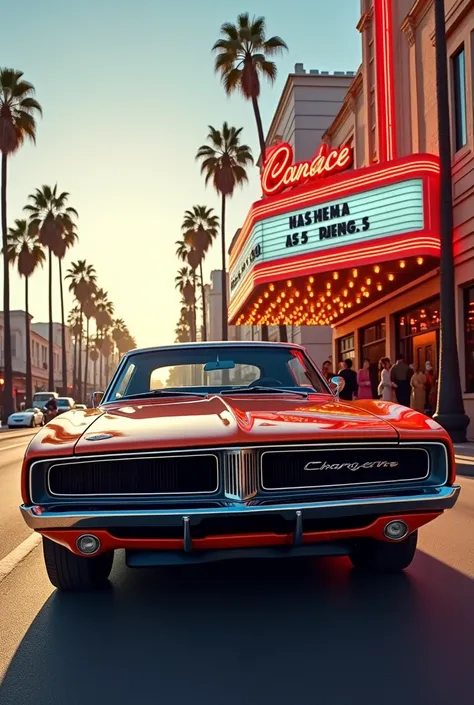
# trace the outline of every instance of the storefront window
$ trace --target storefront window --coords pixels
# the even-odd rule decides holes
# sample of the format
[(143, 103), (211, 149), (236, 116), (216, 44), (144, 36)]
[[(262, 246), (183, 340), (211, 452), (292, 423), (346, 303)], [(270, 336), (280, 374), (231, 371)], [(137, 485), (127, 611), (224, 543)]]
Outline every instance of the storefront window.
[(440, 302), (437, 298), (418, 305), (414, 308), (403, 312), (397, 315), (396, 320), (397, 344), (397, 353), (400, 352), (404, 356), (407, 363), (423, 369), (428, 361), (433, 365), (436, 375), (438, 364), (440, 313)]
[(378, 363), (380, 359), (386, 355), (386, 328), (385, 321), (382, 320), (360, 330), (361, 351), (360, 358), (361, 366), (364, 359), (368, 359), (370, 362), (369, 370), (372, 384), (372, 394), (375, 399), (377, 396), (377, 389), (379, 381)]
[(455, 151), (459, 150), (467, 143), (467, 115), (465, 57), (464, 45), (452, 58), (452, 72), (454, 100), (454, 131)]
[(354, 334), (338, 339), (338, 357), (337, 364), (342, 361), (349, 358), (353, 360), (355, 357), (355, 341)]
[(464, 333), (465, 355), (466, 389), (466, 393), (474, 393), (474, 285), (464, 290)]

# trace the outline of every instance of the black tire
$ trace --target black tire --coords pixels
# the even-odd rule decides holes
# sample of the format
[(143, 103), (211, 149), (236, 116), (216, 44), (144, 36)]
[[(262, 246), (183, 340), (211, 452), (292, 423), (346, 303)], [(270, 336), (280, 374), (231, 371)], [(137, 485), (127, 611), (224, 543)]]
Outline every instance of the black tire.
[(74, 554), (68, 549), (54, 542), (43, 536), (43, 551), (45, 566), (51, 583), (61, 591), (85, 591), (105, 588), (108, 584), (108, 579), (113, 563), (113, 551), (96, 556), (86, 557), (81, 557)]
[(415, 555), (417, 544), (418, 533), (416, 530), (405, 539), (399, 542), (387, 542), (371, 540), (358, 544), (350, 555), (351, 561), (355, 568), (368, 572), (377, 573), (394, 573), (402, 571), (410, 565)]

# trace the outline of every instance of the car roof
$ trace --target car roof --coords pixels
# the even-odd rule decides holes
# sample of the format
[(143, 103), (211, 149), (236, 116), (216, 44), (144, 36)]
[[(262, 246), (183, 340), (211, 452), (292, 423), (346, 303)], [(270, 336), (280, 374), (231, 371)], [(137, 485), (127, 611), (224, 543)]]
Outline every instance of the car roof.
[(275, 347), (275, 346), (306, 351), (304, 347), (295, 343), (286, 343), (270, 341), (204, 341), (200, 342), (178, 343), (167, 345), (144, 348), (136, 348), (125, 353), (124, 358), (134, 354), (165, 350), (188, 349), (210, 348), (223, 347), (240, 347), (244, 348), (261, 347)]

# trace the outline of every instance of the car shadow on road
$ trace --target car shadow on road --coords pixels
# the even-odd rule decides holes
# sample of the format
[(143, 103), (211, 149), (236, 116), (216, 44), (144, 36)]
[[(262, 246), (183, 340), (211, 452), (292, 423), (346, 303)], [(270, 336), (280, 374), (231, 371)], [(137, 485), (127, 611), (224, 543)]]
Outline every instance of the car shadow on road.
[(74, 705), (164, 703), (191, 705), (299, 705), (305, 703), (327, 705), (401, 705), (471, 704), (474, 690), (474, 581), (420, 551), (410, 571), (398, 576), (368, 577), (351, 570), (346, 559), (327, 559), (318, 561), (236, 562), (186, 568), (125, 571), (121, 555), (115, 565), (110, 589), (101, 593), (75, 595), (54, 593), (39, 612), (11, 662), (0, 695), (1, 705)]

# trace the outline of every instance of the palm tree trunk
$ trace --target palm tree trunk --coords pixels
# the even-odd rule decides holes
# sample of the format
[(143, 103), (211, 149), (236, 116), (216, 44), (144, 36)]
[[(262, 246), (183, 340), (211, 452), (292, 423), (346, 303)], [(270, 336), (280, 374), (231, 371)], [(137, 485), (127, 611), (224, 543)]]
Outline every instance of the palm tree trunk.
[(96, 385), (97, 379), (97, 359), (94, 359), (93, 372), (93, 388), (95, 392), (97, 388), (97, 383)]
[(203, 340), (207, 342), (207, 323), (206, 310), (205, 291), (203, 277), (203, 273), (202, 260), (201, 258), (200, 267), (200, 272), (201, 292), (202, 306), (203, 328)]
[(88, 373), (89, 351), (89, 332), (90, 320), (88, 316), (86, 319), (86, 336), (85, 359), (84, 384), (84, 392), (83, 396), (84, 402), (87, 402), (88, 392), (87, 393), (88, 379)]
[(104, 364), (103, 355), (101, 351), (99, 361), (99, 383), (100, 389), (102, 392), (103, 388), (103, 362)]
[(25, 398), (26, 408), (30, 408), (32, 405), (32, 377), (31, 354), (30, 324), (29, 307), (29, 281), (28, 277), (25, 277), (25, 321), (26, 355), (26, 391)]
[(225, 229), (226, 207), (226, 198), (225, 194), (222, 194), (221, 213), (221, 236), (222, 270), (222, 333), (221, 340), (228, 340), (228, 330), (227, 289), (226, 258)]
[(68, 397), (67, 363), (66, 346), (66, 332), (64, 312), (64, 296), (63, 289), (62, 266), (62, 261), (58, 257), (59, 269), (60, 296), (61, 316), (61, 329), (62, 351), (62, 379), (63, 395)]
[(443, 0), (434, 0), (435, 22), (435, 48), (439, 151), (440, 157), (440, 237), (441, 244), (440, 289), (440, 308), (441, 318), (437, 408), (434, 417), (448, 432), (454, 442), (465, 442), (469, 418), (465, 415), (460, 377), (456, 330), (455, 303), (455, 278), (453, 244), (453, 217), (450, 122), (447, 48), (446, 39), (445, 4)]
[(10, 302), (9, 273), (9, 262), (7, 254), (7, 200), (6, 196), (7, 188), (7, 154), (2, 152), (1, 200), (2, 222), (3, 276), (4, 274), (3, 299), (3, 311), (4, 315), (3, 328), (3, 370), (4, 384), (2, 404), (3, 406), (3, 420), (5, 423), (7, 419), (13, 412), (13, 378), (11, 346)]
[(82, 303), (80, 309), (80, 323), (79, 342), (78, 361), (77, 384), (77, 391), (78, 401), (81, 402), (82, 380), (82, 354), (83, 332), (83, 316)]
[[(260, 112), (257, 98), (253, 96), (252, 102), (257, 128), (260, 148), (261, 156), (261, 165), (263, 165), (265, 158), (266, 147), (265, 140)], [(283, 325), (279, 325), (279, 333), (280, 341), (284, 342), (288, 342), (287, 328)], [(268, 326), (261, 326), (262, 332), (262, 340), (268, 341)]]
[(49, 265), (48, 284), (49, 310), (49, 323), (48, 332), (49, 340), (48, 349), (49, 353), (48, 358), (48, 381), (49, 391), (55, 391), (54, 370), (54, 350), (53, 327), (53, 303), (52, 280), (52, 252), (51, 248), (48, 248)]
[(79, 336), (75, 335), (74, 340), (73, 374), (73, 395), (76, 400), (78, 398), (77, 391), (77, 364), (78, 360), (77, 351), (78, 341), (78, 337)]
[(193, 322), (193, 339), (196, 343), (197, 339), (197, 308), (196, 285), (196, 274), (194, 269), (193, 272), (193, 302), (192, 306)]

